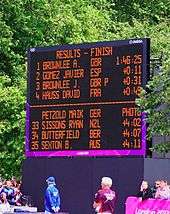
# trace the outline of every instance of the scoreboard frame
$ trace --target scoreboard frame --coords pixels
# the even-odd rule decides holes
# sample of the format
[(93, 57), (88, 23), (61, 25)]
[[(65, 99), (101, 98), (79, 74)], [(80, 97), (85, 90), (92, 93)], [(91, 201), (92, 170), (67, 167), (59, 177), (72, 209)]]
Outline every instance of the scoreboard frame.
[[(28, 74), (27, 72), (28, 77), (27, 92), (26, 115), (26, 134), (25, 153), (26, 157), (37, 157), (46, 156), (50, 157), (59, 156), (146, 156), (146, 137), (147, 127), (145, 117), (146, 119), (146, 114), (144, 113), (141, 114), (142, 123), (141, 126), (141, 149), (98, 149), (76, 150), (44, 151), (30, 151), (30, 115), (31, 109), (36, 108), (36, 104), (31, 105), (30, 94), (30, 88), (29, 84), (30, 78), (30, 74), (29, 72), (31, 68), (31, 53), (35, 52), (41, 54), (41, 52), (49, 52), (57, 50), (61, 50), (78, 48), (83, 49), (107, 46), (117, 47), (122, 46), (129, 45), (138, 44), (143, 43), (143, 63), (142, 61), (143, 71), (142, 75), (143, 83), (143, 87), (145, 86), (149, 78), (150, 51), (150, 40), (147, 38), (143, 39), (134, 39), (114, 41), (105, 42), (101, 42), (73, 45), (59, 45), (51, 47), (43, 47), (30, 48), (28, 51)], [(42, 105), (44, 107), (49, 105)], [(40, 107), (41, 105), (37, 105)]]

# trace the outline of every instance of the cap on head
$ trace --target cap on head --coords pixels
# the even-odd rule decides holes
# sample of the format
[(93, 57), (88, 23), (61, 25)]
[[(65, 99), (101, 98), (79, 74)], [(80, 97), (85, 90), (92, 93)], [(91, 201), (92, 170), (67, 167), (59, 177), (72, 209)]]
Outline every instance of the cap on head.
[(109, 177), (103, 177), (101, 183), (102, 184), (106, 185), (110, 187), (112, 186), (112, 179)]
[(50, 184), (55, 184), (55, 178), (52, 176), (51, 176), (47, 178), (46, 182)]

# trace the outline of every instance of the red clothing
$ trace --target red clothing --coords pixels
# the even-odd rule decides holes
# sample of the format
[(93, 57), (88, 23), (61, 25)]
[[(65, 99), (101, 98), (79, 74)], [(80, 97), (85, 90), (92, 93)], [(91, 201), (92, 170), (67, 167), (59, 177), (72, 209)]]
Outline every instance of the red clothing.
[(95, 199), (94, 201), (99, 204), (98, 211), (100, 213), (104, 212), (108, 212), (113, 214), (114, 213), (115, 197), (115, 192), (110, 189), (100, 189), (95, 195)]

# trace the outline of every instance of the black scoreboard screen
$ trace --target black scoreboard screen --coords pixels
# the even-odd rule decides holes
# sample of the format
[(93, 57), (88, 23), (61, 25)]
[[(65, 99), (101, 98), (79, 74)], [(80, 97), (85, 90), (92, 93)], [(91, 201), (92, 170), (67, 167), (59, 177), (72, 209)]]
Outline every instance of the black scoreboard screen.
[(26, 156), (98, 156), (121, 155), (145, 155), (146, 145), (146, 132), (145, 115), (137, 110), (135, 103), (135, 99), (140, 95), (142, 87), (145, 87), (148, 78), (149, 52), (149, 39), (132, 39), (130, 40), (115, 41), (73, 45), (61, 45), (50, 47), (29, 49), (28, 54), (27, 108), (26, 127)]

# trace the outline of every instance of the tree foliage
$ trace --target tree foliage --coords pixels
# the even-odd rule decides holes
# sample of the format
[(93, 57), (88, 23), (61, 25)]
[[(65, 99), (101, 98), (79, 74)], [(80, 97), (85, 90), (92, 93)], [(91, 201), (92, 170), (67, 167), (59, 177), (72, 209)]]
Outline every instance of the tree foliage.
[[(6, 177), (13, 175), (19, 176), (21, 163), (24, 157), (23, 153), (24, 143), (25, 116), (26, 84), (26, 52), (27, 48), (38, 46), (46, 46), (60, 44), (66, 44), (110, 40), (139, 37), (151, 37), (152, 55), (158, 56), (161, 51), (168, 57), (170, 46), (170, 29), (169, 25), (170, 5), (168, 0), (118, 0), (113, 1), (109, 0), (62, 0), (0, 0), (0, 26), (1, 30), (0, 39), (0, 105), (1, 109), (0, 114), (0, 153), (1, 169), (0, 174)], [(143, 94), (143, 99), (141, 99), (141, 105), (144, 110), (149, 111), (148, 121), (150, 122), (150, 133), (166, 134), (169, 133), (166, 122), (160, 120), (167, 117), (163, 115), (161, 111), (154, 112), (155, 106), (159, 103), (163, 103), (167, 105), (166, 99), (170, 99), (168, 93), (169, 88), (167, 79), (169, 78), (168, 67), (170, 64), (166, 59), (163, 72), (153, 79), (148, 85), (152, 92), (148, 94)], [(159, 84), (163, 85), (161, 93), (160, 101), (154, 92)], [(159, 118), (160, 125), (153, 121)]]
[(162, 139), (163, 143), (154, 145), (151, 149), (151, 150), (156, 151), (156, 152), (165, 154), (169, 152), (170, 150), (170, 142), (167, 140), (170, 135), (170, 68), (168, 65), (167, 70), (165, 66), (161, 69), (163, 70), (156, 74), (148, 84), (146, 90), (141, 94), (141, 98), (137, 101), (142, 111), (145, 111), (147, 114), (147, 121), (149, 125), (148, 128), (148, 138), (151, 138), (150, 139), (154, 136), (162, 136)]

